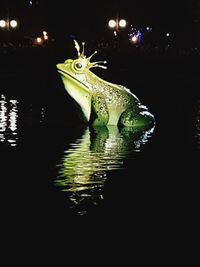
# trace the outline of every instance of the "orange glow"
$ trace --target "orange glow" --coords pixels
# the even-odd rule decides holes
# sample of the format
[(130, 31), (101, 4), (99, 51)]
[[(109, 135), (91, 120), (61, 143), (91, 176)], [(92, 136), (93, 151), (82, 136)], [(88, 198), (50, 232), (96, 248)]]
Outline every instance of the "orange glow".
[(134, 35), (131, 39), (132, 42), (135, 43), (136, 43), (138, 39), (137, 40), (137, 36)]
[(36, 41), (38, 42), (36, 43), (42, 43), (42, 38), (41, 37), (37, 37)]

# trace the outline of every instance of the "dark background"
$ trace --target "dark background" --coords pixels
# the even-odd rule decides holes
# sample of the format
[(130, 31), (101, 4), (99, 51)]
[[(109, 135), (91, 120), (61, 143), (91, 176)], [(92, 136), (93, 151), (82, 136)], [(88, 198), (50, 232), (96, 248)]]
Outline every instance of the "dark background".
[[(198, 213), (199, 129), (199, 69), (200, 8), (199, 1), (182, 1), (46, 1), (8, 1), (0, 1), (0, 17), (9, 11), (9, 16), (20, 20), (14, 36), (20, 40), (26, 36), (37, 36), (43, 29), (47, 30), (52, 41), (47, 47), (26, 49), (1, 49), (0, 70), (1, 76), (1, 93), (9, 99), (19, 99), (19, 145), (14, 149), (1, 145), (1, 221), (3, 225), (1, 229), (2, 245), (8, 252), (7, 262), (11, 259), (22, 261), (27, 256), (26, 266), (30, 266), (35, 259), (38, 263), (41, 254), (45, 264), (54, 257), (56, 267), (60, 259), (64, 259), (65, 266), (80, 260), (82, 264), (95, 264), (103, 260), (102, 267), (107, 265), (107, 257), (112, 261), (122, 258), (121, 266), (130, 266), (124, 262), (128, 259), (133, 261), (137, 249), (141, 255), (140, 259), (153, 263), (161, 256), (161, 266), (175, 256), (178, 264), (188, 256), (190, 267), (197, 248), (194, 241), (197, 236), (199, 222), (197, 218)], [(152, 49), (135, 48), (119, 44), (118, 48), (101, 50), (96, 60), (108, 60), (108, 70), (95, 70), (98, 75), (106, 80), (127, 86), (148, 106), (156, 118), (155, 133), (150, 141), (150, 145), (146, 144), (146, 153), (141, 153), (135, 161), (128, 159), (126, 170), (113, 173), (116, 179), (108, 179), (104, 191), (106, 201), (86, 216), (80, 217), (73, 214), (66, 207), (66, 198), (52, 186), (51, 180), (55, 173), (55, 164), (68, 144), (80, 135), (79, 127), (68, 127), (69, 121), (80, 126), (80, 122), (73, 104), (68, 98), (55, 68), (57, 62), (61, 62), (72, 55), (77, 56), (72, 39), (74, 37), (82, 41), (89, 41), (87, 53), (94, 51), (100, 41), (111, 38), (107, 25), (108, 19), (117, 16), (127, 18), (133, 26), (144, 27), (150, 25), (154, 32)], [(172, 33), (174, 50), (164, 49), (162, 34), (168, 31)], [(0, 43), (5, 41), (11, 32), (0, 31)], [(45, 108), (44, 122), (40, 123), (41, 106)], [(161, 48), (158, 53), (154, 43)], [(11, 257), (13, 252), (17, 252), (17, 257)], [(191, 247), (193, 255), (188, 255)], [(149, 41), (143, 45), (149, 47)]]
[(110, 18), (114, 18), (118, 15), (119, 17), (127, 19), (129, 24), (142, 27), (151, 26), (156, 31), (169, 31), (174, 33), (180, 42), (194, 42), (199, 41), (199, 26), (200, 6), (199, 1), (195, 0), (173, 1), (172, 0), (166, 1), (143, 1), (102, 1), (98, 2), (90, 1), (70, 1), (70, 3), (66, 1), (18, 1), (7, 0), (0, 3), (0, 15), (5, 17), (5, 12), (9, 11), (10, 17), (14, 16), (20, 21), (20, 30), (27, 34), (33, 33), (39, 31), (44, 28), (50, 32), (52, 37), (62, 35), (66, 36), (70, 34), (79, 35), (84, 38), (96, 38), (94, 37), (102, 38), (101, 35), (107, 33), (108, 31), (107, 23)]

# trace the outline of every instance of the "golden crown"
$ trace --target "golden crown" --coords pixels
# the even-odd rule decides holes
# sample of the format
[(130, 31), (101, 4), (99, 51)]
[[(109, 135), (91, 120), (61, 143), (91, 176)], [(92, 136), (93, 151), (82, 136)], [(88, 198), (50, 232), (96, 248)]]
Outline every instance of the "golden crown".
[(99, 67), (105, 69), (107, 69), (107, 67), (103, 65), (98, 65), (101, 63), (106, 64), (107, 62), (108, 61), (104, 61), (90, 62), (90, 61), (93, 56), (94, 55), (98, 52), (96, 51), (91, 55), (87, 58), (84, 53), (85, 53), (85, 42), (82, 42), (82, 51), (81, 53), (80, 49), (81, 51), (80, 46), (76, 40), (74, 40), (76, 51), (77, 49), (78, 54), (78, 58), (80, 58), (86, 60), (86, 65), (88, 69), (95, 67)]

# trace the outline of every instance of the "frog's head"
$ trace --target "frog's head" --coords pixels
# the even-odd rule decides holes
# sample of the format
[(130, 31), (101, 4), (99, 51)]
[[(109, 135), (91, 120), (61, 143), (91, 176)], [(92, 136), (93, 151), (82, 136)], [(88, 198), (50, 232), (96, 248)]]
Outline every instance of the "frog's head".
[(100, 65), (98, 64), (102, 63), (106, 64), (106, 61), (90, 62), (93, 55), (97, 53), (97, 50), (87, 58), (84, 54), (84, 48), (85, 42), (82, 43), (82, 52), (80, 52), (80, 47), (76, 40), (74, 40), (76, 50), (78, 51), (78, 58), (74, 60), (68, 58), (64, 63), (60, 63), (56, 65), (57, 69), (60, 74), (65, 88), (75, 101), (79, 103), (82, 109), (85, 114), (87, 119), (88, 119), (90, 107), (91, 100), (91, 96), (93, 91), (93, 87), (92, 86), (97, 77), (94, 73), (89, 70), (92, 68), (97, 67), (106, 68), (106, 66)]

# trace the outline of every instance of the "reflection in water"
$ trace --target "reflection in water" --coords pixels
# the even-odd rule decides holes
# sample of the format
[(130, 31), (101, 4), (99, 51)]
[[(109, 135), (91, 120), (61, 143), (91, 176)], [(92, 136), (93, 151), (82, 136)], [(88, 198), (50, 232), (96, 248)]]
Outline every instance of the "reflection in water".
[(82, 215), (87, 212), (88, 207), (98, 204), (103, 197), (102, 189), (103, 187), (109, 171), (124, 168), (124, 161), (131, 152), (140, 151), (140, 147), (147, 142), (153, 132), (154, 128), (151, 129), (145, 132), (135, 132), (125, 129), (119, 132), (118, 128), (115, 126), (96, 127), (94, 130), (87, 128), (80, 139), (77, 139), (76, 142), (71, 144), (70, 149), (64, 152), (64, 155), (58, 167), (58, 172), (59, 174), (55, 181), (55, 183), (61, 190), (66, 192), (67, 194), (72, 208), (76, 210), (78, 214)]
[(17, 106), (18, 104), (17, 100), (7, 100), (5, 96), (2, 94), (0, 98), (0, 142), (4, 142), (7, 143), (12, 146), (16, 146), (17, 144), (17, 124), (18, 110)]

